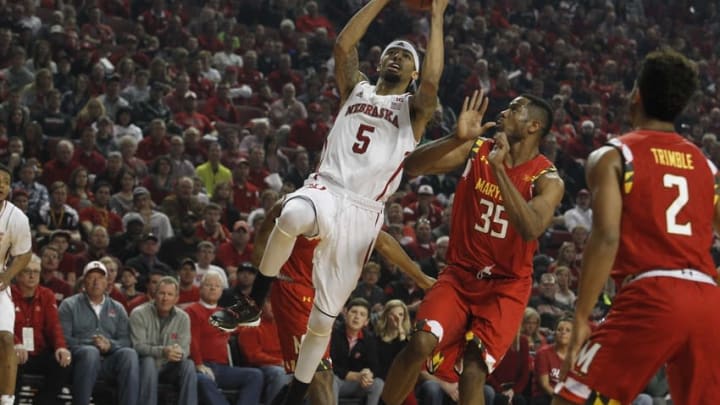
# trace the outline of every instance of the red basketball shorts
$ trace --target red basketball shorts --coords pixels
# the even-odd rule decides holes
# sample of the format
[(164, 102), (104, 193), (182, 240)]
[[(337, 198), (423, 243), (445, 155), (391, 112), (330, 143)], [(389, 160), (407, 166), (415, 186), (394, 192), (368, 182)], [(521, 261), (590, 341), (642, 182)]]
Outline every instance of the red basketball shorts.
[(648, 277), (631, 282), (620, 290), (606, 319), (593, 333), (579, 354), (575, 364), (564, 381), (555, 388), (560, 396), (574, 403), (583, 404), (589, 396), (603, 397), (624, 404), (630, 404), (661, 366), (667, 362), (667, 373), (673, 402), (679, 404), (720, 404), (720, 358), (717, 347), (720, 339), (720, 289), (715, 285), (667, 277)]
[(477, 279), (475, 274), (453, 266), (448, 266), (439, 277), (437, 282), (427, 294), (420, 306), (416, 318), (421, 328), (433, 334), (440, 339), (433, 358), (444, 357), (443, 353), (454, 353), (459, 345), (462, 349), (468, 340), (475, 340), (482, 346), (488, 371), (492, 372), (513, 341), (520, 326), (532, 287), (532, 281), (530, 277), (523, 279)]
[[(312, 308), (314, 297), (314, 287), (297, 283), (278, 280), (274, 282), (271, 291), (270, 298), (283, 356), (284, 367), (288, 373), (294, 372), (301, 342), (307, 330), (308, 319)], [(329, 366), (329, 346), (323, 358), (323, 363)]]

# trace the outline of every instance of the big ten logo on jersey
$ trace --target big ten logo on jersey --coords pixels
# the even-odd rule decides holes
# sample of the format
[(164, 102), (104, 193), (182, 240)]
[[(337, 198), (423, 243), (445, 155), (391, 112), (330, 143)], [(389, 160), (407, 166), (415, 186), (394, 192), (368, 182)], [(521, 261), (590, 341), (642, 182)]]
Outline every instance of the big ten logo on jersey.
[(576, 371), (582, 374), (587, 374), (590, 366), (598, 352), (601, 348), (601, 344), (587, 341), (583, 346), (578, 353), (577, 358), (575, 364)]

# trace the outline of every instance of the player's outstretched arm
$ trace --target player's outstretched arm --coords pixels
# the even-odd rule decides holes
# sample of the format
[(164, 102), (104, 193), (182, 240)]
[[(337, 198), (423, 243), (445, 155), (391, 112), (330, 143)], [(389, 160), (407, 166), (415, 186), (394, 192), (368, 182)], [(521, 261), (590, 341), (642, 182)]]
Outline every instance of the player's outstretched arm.
[(610, 274), (619, 244), (621, 228), (622, 201), (620, 176), (622, 171), (620, 154), (616, 149), (607, 146), (602, 147), (591, 154), (587, 162), (587, 183), (592, 195), (592, 214), (593, 225), (583, 255), (573, 329), (568, 353), (563, 368), (563, 374), (574, 364), (578, 352), (591, 333), (588, 321), (597, 300)]
[(476, 90), (471, 97), (465, 98), (461, 112), (458, 118), (456, 131), (452, 134), (432, 142), (427, 143), (417, 148), (405, 159), (404, 170), (411, 176), (446, 173), (457, 168), (465, 162), (476, 138), (483, 136), (489, 129), (495, 126), (495, 122), (481, 123), (488, 106), (488, 100), (480, 90)]
[(400, 270), (414, 280), (419, 287), (425, 290), (429, 288), (435, 283), (435, 279), (424, 274), (417, 263), (412, 260), (407, 254), (396, 239), (384, 231), (380, 231), (378, 235), (375, 247), (380, 253), (384, 257), (392, 263), (400, 267)]
[(256, 230), (254, 245), (251, 261), (254, 266), (258, 268), (262, 259), (269, 236), (274, 226), (276, 218), (279, 216), (282, 210), (282, 200), (278, 200), (266, 214), (264, 219), (258, 230)]
[(436, 108), (438, 88), (444, 65), (444, 37), (443, 33), (444, 15), (445, 10), (448, 4), (448, 0), (433, 0), (431, 11), (431, 21), (430, 36), (428, 44), (427, 51), (422, 67), (422, 78), (417, 93), (413, 96), (411, 107), (413, 122), (413, 129), (416, 140), (420, 140), (424, 134), (426, 125), (433, 115)]
[(357, 45), (366, 32), (368, 27), (390, 0), (371, 0), (351, 18), (337, 37), (335, 42), (333, 54), (335, 63), (335, 76), (341, 98), (341, 105), (345, 101), (355, 85), (364, 78), (359, 71), (359, 61), (357, 49)]

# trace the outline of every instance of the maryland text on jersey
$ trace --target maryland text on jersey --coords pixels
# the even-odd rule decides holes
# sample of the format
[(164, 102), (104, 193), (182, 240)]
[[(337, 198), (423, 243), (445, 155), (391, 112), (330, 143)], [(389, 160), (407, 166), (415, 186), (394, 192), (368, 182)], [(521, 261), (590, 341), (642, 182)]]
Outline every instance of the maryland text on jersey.
[(377, 106), (371, 104), (363, 103), (357, 103), (348, 106), (346, 111), (345, 116), (358, 113), (363, 113), (370, 116), (384, 119), (389, 122), (395, 127), (397, 128), (399, 127), (398, 120), (398, 116), (393, 110), (382, 107), (378, 108)]

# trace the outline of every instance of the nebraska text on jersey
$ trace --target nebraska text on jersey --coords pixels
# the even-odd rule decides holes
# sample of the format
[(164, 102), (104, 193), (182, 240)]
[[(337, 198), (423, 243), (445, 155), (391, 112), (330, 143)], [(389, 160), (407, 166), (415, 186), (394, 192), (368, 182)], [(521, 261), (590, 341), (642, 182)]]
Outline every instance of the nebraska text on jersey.
[(345, 114), (346, 116), (351, 114), (362, 113), (378, 118), (382, 118), (389, 122), (397, 128), (399, 127), (397, 114), (391, 110), (383, 107), (378, 108), (377, 106), (371, 104), (363, 103), (351, 104), (353, 105), (348, 106)]

